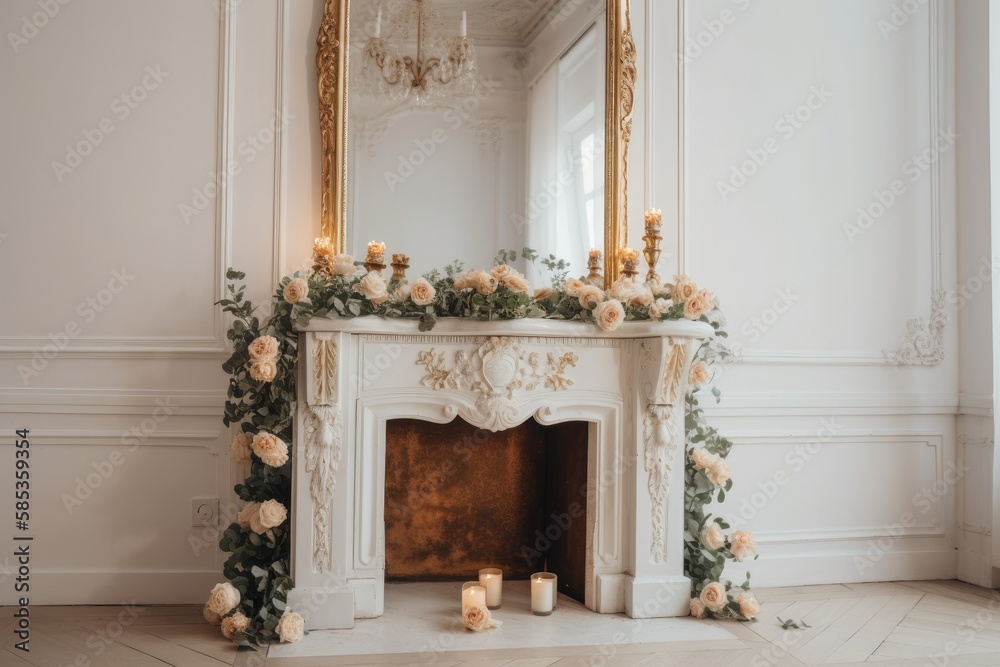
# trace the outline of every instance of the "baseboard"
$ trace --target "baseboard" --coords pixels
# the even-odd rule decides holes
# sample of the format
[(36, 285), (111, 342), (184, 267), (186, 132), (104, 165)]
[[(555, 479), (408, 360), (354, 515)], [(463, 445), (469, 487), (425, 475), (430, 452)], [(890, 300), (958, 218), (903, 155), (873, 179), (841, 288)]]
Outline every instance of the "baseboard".
[[(852, 553), (824, 554), (793, 554), (771, 557), (765, 553), (756, 561), (744, 563), (730, 563), (726, 570), (726, 576), (737, 584), (742, 583), (748, 570), (751, 574), (751, 585), (756, 588), (891, 581), (954, 579), (958, 576), (958, 552), (954, 549), (910, 551), (885, 553), (874, 563), (863, 549)], [(862, 570), (857, 563), (866, 563)]]
[(28, 597), (31, 606), (62, 605), (90, 605), (147, 604), (204, 604), (212, 588), (225, 580), (220, 571), (171, 571), (135, 572), (54, 571), (34, 570), (30, 573), (30, 589), (27, 593), (14, 591), (14, 573), (0, 587), (0, 605), (13, 605), (21, 595)]

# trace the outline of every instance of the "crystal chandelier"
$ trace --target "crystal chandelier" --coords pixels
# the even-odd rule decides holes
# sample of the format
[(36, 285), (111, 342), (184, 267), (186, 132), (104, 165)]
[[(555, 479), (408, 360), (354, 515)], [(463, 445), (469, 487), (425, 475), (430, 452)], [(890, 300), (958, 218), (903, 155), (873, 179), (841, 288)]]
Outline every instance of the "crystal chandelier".
[[(403, 55), (399, 46), (382, 37), (382, 6), (378, 8), (374, 36), (365, 44), (363, 70), (364, 92), (373, 97), (394, 101), (402, 100), (414, 95), (419, 104), (434, 98), (453, 97), (474, 92), (477, 81), (477, 64), (473, 41), (467, 37), (467, 12), (462, 12), (459, 36), (450, 38), (433, 34), (431, 27), (434, 12), (429, 0), (411, 0), (416, 6), (416, 55)], [(401, 21), (405, 33), (409, 27), (404, 16)]]

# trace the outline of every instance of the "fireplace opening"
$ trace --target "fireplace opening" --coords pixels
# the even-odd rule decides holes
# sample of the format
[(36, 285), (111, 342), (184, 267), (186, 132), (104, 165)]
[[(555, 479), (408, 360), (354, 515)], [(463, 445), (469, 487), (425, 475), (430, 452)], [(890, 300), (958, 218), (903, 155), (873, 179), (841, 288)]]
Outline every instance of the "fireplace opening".
[(474, 427), (461, 419), (445, 424), (399, 418), (386, 423), (385, 524), (385, 581), (464, 581), (477, 579), (479, 568), (500, 567), (506, 580), (526, 580), (533, 572), (548, 571), (557, 574), (560, 592), (583, 603), (586, 588), (587, 500), (590, 423), (577, 421), (543, 427), (532, 419), (515, 428), (496, 433)]

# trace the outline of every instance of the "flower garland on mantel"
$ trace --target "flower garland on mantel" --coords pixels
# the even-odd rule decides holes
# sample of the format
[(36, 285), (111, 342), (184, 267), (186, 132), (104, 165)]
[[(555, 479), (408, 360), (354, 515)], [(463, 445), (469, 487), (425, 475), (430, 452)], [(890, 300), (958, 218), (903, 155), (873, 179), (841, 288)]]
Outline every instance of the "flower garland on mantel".
[[(710, 503), (723, 500), (733, 484), (725, 461), (733, 444), (707, 425), (695, 391), (709, 385), (713, 365), (729, 359), (724, 320), (712, 291), (701, 289), (687, 276), (677, 276), (672, 284), (640, 284), (627, 275), (605, 290), (585, 280), (567, 278), (567, 263), (524, 249), (522, 258), (541, 264), (553, 274), (552, 286), (530, 294), (525, 277), (507, 263), (518, 258), (514, 251), (501, 251), (493, 269), (464, 272), (459, 262), (411, 281), (384, 280), (378, 271), (366, 271), (348, 255), (317, 254), (317, 267), (311, 272), (284, 278), (277, 288), (270, 316), (263, 322), (254, 315), (254, 305), (245, 299), (244, 273), (228, 269), (228, 298), (217, 302), (233, 319), (228, 335), (234, 351), (222, 368), (231, 375), (223, 424), (239, 428), (230, 448), (233, 461), (250, 464), (250, 475), (234, 489), (245, 505), (220, 539), (220, 548), (229, 555), (222, 570), (227, 582), (215, 586), (204, 608), (205, 619), (240, 646), (263, 646), (273, 640), (298, 641), (303, 635), (303, 617), (287, 606), (287, 594), (293, 585), (290, 575), (289, 509), (291, 498), (291, 451), (296, 395), (297, 331), (313, 318), (377, 316), (418, 320), (420, 331), (430, 331), (440, 317), (494, 320), (537, 318), (595, 323), (604, 331), (616, 330), (624, 321), (690, 320), (708, 322), (716, 334), (699, 349), (689, 377), (691, 387), (686, 399), (685, 571), (692, 581), (691, 615), (751, 620), (760, 610), (750, 591), (749, 576), (740, 587), (723, 578), (724, 564), (756, 556), (752, 534), (740, 530), (726, 536), (729, 525), (705, 510)], [(710, 390), (718, 402), (719, 389)]]

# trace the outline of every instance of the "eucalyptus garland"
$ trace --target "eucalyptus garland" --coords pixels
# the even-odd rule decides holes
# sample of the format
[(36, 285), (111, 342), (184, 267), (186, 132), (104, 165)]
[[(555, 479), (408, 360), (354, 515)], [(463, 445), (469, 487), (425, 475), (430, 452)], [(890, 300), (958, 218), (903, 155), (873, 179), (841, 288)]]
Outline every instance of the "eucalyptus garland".
[(263, 646), (273, 640), (296, 641), (302, 637), (303, 618), (287, 605), (287, 595), (293, 584), (290, 573), (291, 444), (295, 414), (298, 329), (307, 326), (313, 317), (351, 317), (376, 316), (417, 320), (421, 331), (430, 331), (441, 317), (504, 320), (531, 318), (591, 322), (609, 332), (625, 321), (664, 321), (685, 319), (710, 323), (717, 335), (701, 347), (690, 376), (692, 388), (686, 398), (685, 572), (693, 581), (692, 615), (750, 619), (760, 610), (749, 591), (749, 578), (739, 587), (722, 578), (726, 560), (742, 560), (755, 553), (752, 535), (738, 530), (725, 537), (728, 524), (705, 511), (710, 502), (723, 501), (732, 484), (725, 461), (733, 444), (707, 425), (694, 390), (710, 381), (711, 366), (727, 359), (725, 323), (710, 290), (699, 290), (687, 276), (677, 276), (673, 284), (643, 286), (625, 277), (607, 290), (583, 280), (567, 278), (567, 263), (524, 249), (519, 256), (552, 272), (552, 286), (529, 294), (524, 276), (506, 263), (517, 259), (516, 251), (500, 251), (493, 269), (465, 272), (458, 262), (414, 280), (385, 280), (376, 272), (366, 272), (348, 255), (318, 257), (314, 271), (283, 278), (276, 290), (270, 316), (262, 322), (245, 296), (244, 273), (231, 269), (226, 273), (228, 297), (217, 303), (233, 320), (228, 335), (234, 351), (222, 367), (230, 376), (223, 424), (239, 428), (230, 450), (234, 460), (250, 464), (250, 475), (234, 489), (245, 505), (224, 532), (219, 547), (229, 555), (222, 570), (227, 582), (214, 588), (204, 609), (206, 620), (221, 627), (222, 633), (240, 646)]

